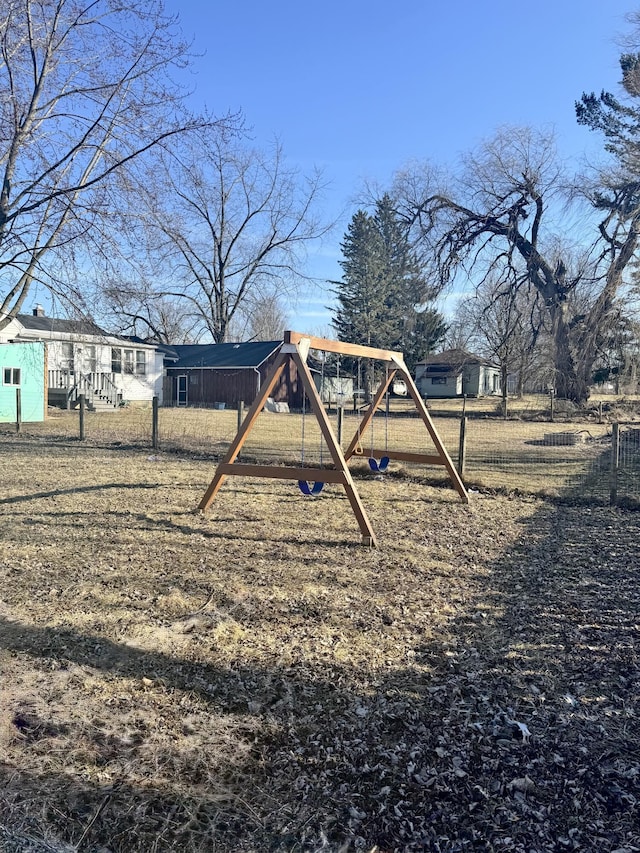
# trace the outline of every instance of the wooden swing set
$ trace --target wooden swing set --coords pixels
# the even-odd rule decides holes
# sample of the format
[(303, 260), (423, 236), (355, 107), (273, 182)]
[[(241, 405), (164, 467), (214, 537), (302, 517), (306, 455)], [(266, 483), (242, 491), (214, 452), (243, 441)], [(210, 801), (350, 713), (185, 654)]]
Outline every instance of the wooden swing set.
[[(287, 331), (275, 362), (222, 461), (218, 464), (215, 474), (198, 507), (203, 513), (210, 506), (227, 476), (238, 476), (297, 480), (304, 494), (317, 494), (325, 483), (335, 483), (343, 486), (362, 534), (362, 545), (376, 546), (376, 537), (355, 485), (347, 463), (350, 458), (362, 452), (361, 437), (367, 429), (393, 381), (397, 376), (403, 379), (435, 448), (435, 454), (415, 453), (372, 446), (370, 453), (373, 460), (380, 460), (379, 470), (383, 470), (389, 459), (420, 464), (444, 466), (453, 486), (464, 503), (469, 503), (468, 493), (434, 426), (426, 407), (404, 362), (403, 353), (358, 345)], [(294, 363), (302, 382), (303, 390), (310, 402), (331, 458), (331, 465), (319, 468), (249, 464), (240, 463), (236, 461), (247, 438), (273, 389), (290, 361)], [(385, 362), (388, 368), (360, 422), (355, 434), (344, 452), (337, 440), (307, 363), (310, 350)], [(311, 474), (314, 482), (313, 487), (307, 482)]]

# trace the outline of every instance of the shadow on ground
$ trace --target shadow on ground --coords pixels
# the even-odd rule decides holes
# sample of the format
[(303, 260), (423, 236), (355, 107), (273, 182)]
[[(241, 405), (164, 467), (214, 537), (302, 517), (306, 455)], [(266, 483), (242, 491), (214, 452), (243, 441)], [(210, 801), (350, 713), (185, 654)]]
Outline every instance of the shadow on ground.
[[(444, 851), (629, 851), (640, 848), (639, 657), (640, 588), (637, 579), (640, 514), (603, 506), (585, 507), (538, 502), (515, 545), (487, 565), (480, 554), (464, 554), (471, 580), (464, 604), (453, 609), (445, 631), (430, 638), (411, 632), (412, 589), (406, 589), (406, 665), (381, 667), (373, 674), (334, 665), (329, 678), (321, 666), (221, 667), (109, 640), (88, 631), (23, 624), (5, 616), (0, 623), (0, 645), (5, 663), (13, 659), (44, 672), (53, 667), (120, 680), (149, 680), (150, 691), (159, 686), (178, 704), (193, 696), (221, 723), (228, 720), (247, 749), (235, 758), (224, 755), (217, 778), (199, 779), (195, 755), (191, 784), (173, 782), (170, 773), (140, 779), (121, 762), (118, 778), (108, 778), (112, 760), (125, 756), (132, 768), (143, 744), (123, 731), (106, 739), (98, 721), (50, 720), (20, 707), (8, 722), (27, 750), (55, 750), (58, 740), (83, 742), (94, 765), (104, 767), (106, 781), (89, 783), (78, 774), (50, 773), (0, 764), (3, 786), (0, 796), (0, 828), (26, 851), (26, 840), (49, 832), (49, 848), (118, 853), (141, 851), (308, 851), (313, 850)], [(367, 613), (368, 590), (361, 589), (361, 607), (373, 636), (385, 626)], [(489, 514), (473, 524), (495, 524)], [(167, 750), (179, 751), (183, 745), (167, 743)]]

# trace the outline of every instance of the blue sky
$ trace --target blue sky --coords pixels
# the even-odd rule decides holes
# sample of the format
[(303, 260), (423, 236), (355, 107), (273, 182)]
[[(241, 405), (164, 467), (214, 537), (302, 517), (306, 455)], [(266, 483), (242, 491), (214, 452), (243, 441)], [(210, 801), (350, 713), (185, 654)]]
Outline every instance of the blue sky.
[[(323, 201), (326, 217), (339, 220), (333, 234), (310, 256), (310, 272), (321, 281), (340, 278), (340, 244), (365, 179), (386, 186), (394, 172), (409, 161), (427, 159), (446, 166), (506, 123), (556, 130), (561, 155), (578, 163), (584, 151), (599, 141), (575, 122), (573, 105), (583, 91), (615, 90), (619, 77), (619, 37), (631, 32), (624, 15), (635, 8), (626, 0), (538, 0), (537, 4), (497, 0), (451, 0), (444, 2), (397, 0), (392, 4), (371, 0), (326, 0), (317, 4), (277, 0), (267, 3), (256, 0), (165, 0), (167, 12), (178, 13), (185, 33), (194, 40), (194, 50), (203, 54), (195, 62), (196, 97), (217, 114), (241, 108), (257, 145), (267, 145), (277, 136), (287, 159), (304, 171), (321, 166), (328, 185)], [(307, 291), (290, 315), (291, 328), (326, 334), (330, 317), (325, 309), (331, 298), (320, 286)]]

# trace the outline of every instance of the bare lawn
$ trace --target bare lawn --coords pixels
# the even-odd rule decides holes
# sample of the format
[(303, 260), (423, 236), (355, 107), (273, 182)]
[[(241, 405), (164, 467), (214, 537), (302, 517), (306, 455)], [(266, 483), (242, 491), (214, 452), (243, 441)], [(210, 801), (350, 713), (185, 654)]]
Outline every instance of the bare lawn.
[(450, 488), (435, 488), (416, 478), (362, 476), (358, 486), (381, 547), (365, 549), (342, 490), (328, 486), (318, 498), (304, 498), (290, 482), (233, 479), (225, 484), (206, 517), (193, 512), (213, 474), (213, 463), (188, 457), (2, 434), (0, 500), (0, 851), (121, 853), (161, 851), (378, 851), (517, 851), (640, 851), (639, 513), (479, 492), (466, 507)]

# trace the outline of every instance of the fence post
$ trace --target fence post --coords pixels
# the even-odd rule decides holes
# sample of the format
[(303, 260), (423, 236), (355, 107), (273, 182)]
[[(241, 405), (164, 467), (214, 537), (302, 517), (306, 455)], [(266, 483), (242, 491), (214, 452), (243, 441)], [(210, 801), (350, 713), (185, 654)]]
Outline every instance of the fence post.
[(244, 401), (240, 400), (237, 405), (237, 431), (239, 432), (244, 419)]
[(343, 435), (344, 419), (344, 407), (341, 405), (337, 407), (337, 439), (338, 445), (342, 446)]
[(467, 417), (463, 416), (460, 421), (459, 445), (458, 450), (458, 473), (461, 478), (464, 478), (466, 459), (466, 435)]
[(617, 422), (612, 424), (612, 442), (611, 453), (610, 476), (610, 505), (616, 505), (617, 501), (619, 458), (620, 443), (619, 432), (619, 425)]
[(80, 441), (85, 441), (85, 421), (86, 403), (86, 399), (84, 394), (80, 394), (78, 398), (79, 402), (79, 437)]
[(22, 425), (21, 397), (21, 389), (16, 387), (16, 433), (20, 433)]
[(153, 396), (152, 401), (152, 447), (154, 450), (158, 450), (159, 440), (158, 407), (159, 401), (157, 396)]
[(554, 423), (554, 404), (555, 394), (554, 389), (550, 389), (550, 422)]

